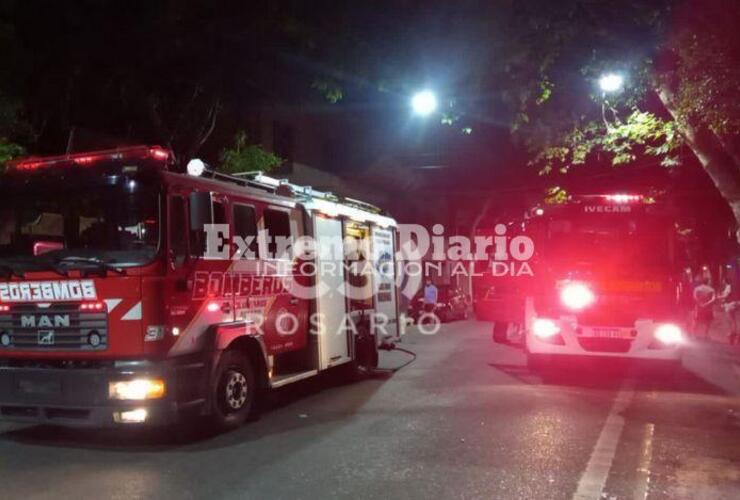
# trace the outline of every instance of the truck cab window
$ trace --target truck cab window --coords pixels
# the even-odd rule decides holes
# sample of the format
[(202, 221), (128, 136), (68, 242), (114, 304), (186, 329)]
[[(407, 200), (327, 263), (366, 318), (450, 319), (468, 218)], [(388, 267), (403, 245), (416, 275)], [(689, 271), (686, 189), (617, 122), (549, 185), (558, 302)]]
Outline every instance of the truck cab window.
[(266, 232), (268, 256), (270, 258), (287, 258), (283, 255), (278, 255), (285, 251), (291, 236), (290, 221), (289, 213), (283, 211), (271, 209), (264, 210), (264, 223)]
[(213, 201), (213, 224), (226, 224), (228, 223), (226, 215), (225, 208), (223, 202), (217, 201)]
[(248, 250), (244, 257), (249, 258), (259, 258), (258, 242), (257, 238), (258, 234), (255, 209), (251, 206), (239, 204), (233, 205), (233, 221), (234, 235), (243, 238), (248, 246)]
[[(228, 225), (228, 221), (226, 213), (226, 207), (223, 201), (214, 200), (212, 204), (213, 218), (213, 225)], [(225, 248), (229, 250), (229, 255), (231, 254), (230, 249), (230, 236), (228, 236), (231, 230), (227, 229), (222, 233), (223, 242), (221, 246), (215, 251), (220, 252)]]
[(170, 249), (174, 264), (177, 268), (185, 262), (187, 254), (187, 224), (185, 216), (185, 202), (183, 196), (174, 196), (170, 198), (169, 225), (169, 235)]

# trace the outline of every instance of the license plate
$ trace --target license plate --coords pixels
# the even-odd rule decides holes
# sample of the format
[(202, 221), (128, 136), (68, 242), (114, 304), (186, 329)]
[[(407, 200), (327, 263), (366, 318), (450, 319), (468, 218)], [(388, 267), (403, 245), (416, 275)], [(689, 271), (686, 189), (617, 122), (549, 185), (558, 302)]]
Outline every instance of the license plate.
[(630, 332), (628, 330), (619, 328), (591, 328), (585, 332), (587, 337), (588, 336), (603, 338), (631, 338)]
[(59, 394), (61, 391), (61, 385), (60, 381), (50, 381), (28, 380), (22, 379), (18, 381), (18, 389), (22, 394), (47, 395)]

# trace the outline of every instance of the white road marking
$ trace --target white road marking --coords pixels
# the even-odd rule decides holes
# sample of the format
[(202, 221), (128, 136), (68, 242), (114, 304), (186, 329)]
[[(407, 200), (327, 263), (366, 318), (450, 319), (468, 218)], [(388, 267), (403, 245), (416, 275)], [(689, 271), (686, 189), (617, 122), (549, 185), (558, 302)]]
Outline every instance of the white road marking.
[(650, 469), (652, 460), (652, 454), (654, 430), (654, 424), (650, 423), (645, 425), (645, 433), (641, 450), (640, 462), (638, 472), (640, 479), (636, 485), (633, 500), (646, 500), (648, 496), (651, 477), (651, 473)]
[(624, 425), (624, 418), (620, 415), (630, 404), (634, 394), (634, 390), (632, 386), (621, 388), (612, 406), (602, 429), (584, 472), (579, 481), (577, 489), (573, 496), (573, 500), (598, 500), (602, 498), (602, 492), (609, 474)]

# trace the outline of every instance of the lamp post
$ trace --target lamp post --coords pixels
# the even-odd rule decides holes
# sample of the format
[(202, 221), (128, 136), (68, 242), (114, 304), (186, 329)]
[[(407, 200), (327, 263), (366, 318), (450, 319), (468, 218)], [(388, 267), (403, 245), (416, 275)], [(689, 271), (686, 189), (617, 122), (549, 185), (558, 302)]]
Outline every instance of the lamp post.
[(601, 90), (605, 93), (613, 93), (618, 91), (622, 89), (624, 84), (624, 78), (621, 74), (617, 73), (608, 73), (601, 76), (598, 82)]
[(422, 90), (413, 95), (411, 99), (411, 107), (414, 114), (424, 117), (428, 116), (434, 112), (435, 112), (438, 106), (438, 101), (436, 95), (430, 90)]

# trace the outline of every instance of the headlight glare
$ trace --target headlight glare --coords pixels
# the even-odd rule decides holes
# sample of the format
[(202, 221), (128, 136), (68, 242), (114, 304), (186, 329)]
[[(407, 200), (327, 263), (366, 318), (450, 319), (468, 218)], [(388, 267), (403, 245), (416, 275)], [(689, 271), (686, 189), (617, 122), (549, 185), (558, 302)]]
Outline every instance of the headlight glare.
[(683, 342), (683, 333), (680, 327), (674, 324), (666, 323), (658, 326), (655, 331), (654, 335), (657, 340), (664, 344), (677, 344)]
[(159, 399), (165, 397), (165, 382), (161, 379), (135, 379), (131, 380), (110, 382), (109, 387), (109, 398), (119, 400), (136, 400)]
[(575, 310), (579, 310), (589, 306), (595, 301), (595, 296), (591, 289), (586, 285), (582, 283), (568, 283), (562, 289), (560, 295), (561, 300), (564, 305), (570, 309)]

